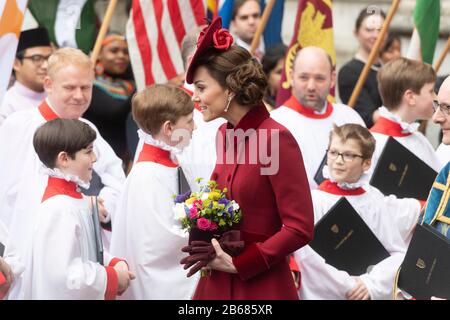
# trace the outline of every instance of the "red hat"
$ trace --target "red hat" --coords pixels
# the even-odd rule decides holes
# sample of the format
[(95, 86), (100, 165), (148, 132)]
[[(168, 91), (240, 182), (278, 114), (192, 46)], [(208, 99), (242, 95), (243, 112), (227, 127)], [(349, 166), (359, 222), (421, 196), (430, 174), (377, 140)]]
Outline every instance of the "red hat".
[(214, 49), (217, 51), (225, 51), (229, 49), (233, 43), (233, 38), (227, 29), (222, 29), (222, 21), (221, 17), (217, 17), (212, 21), (210, 25), (204, 28), (201, 32), (197, 40), (197, 48), (192, 58), (187, 70), (186, 75), (186, 80), (188, 84), (192, 84), (193, 80), (194, 72), (198, 64), (199, 58), (203, 56), (205, 52)]

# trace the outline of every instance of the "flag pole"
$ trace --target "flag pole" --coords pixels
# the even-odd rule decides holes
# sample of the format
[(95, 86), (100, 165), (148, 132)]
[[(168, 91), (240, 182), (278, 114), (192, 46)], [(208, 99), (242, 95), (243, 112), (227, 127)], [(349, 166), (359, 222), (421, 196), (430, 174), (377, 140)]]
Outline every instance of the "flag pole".
[(449, 36), (445, 47), (438, 60), (434, 68), (436, 73), (438, 72), (443, 62), (444, 61), (447, 54), (450, 49), (450, 36)]
[(117, 3), (117, 0), (111, 0), (109, 3), (101, 26), (93, 49), (91, 57), (91, 61), (95, 64), (99, 54), (102, 46), (102, 42), (105, 37), (106, 34), (113, 14)]
[(271, 13), (276, 0), (269, 0), (265, 8), (260, 22), (257, 29), (254, 37), (252, 41), (251, 46), (250, 53), (253, 55), (256, 49), (259, 45), (261, 36), (266, 26), (266, 25)]
[(389, 12), (385, 20), (380, 33), (378, 36), (376, 41), (370, 53), (368, 60), (365, 65), (361, 73), (357, 83), (349, 101), (348, 105), (353, 108), (365, 82), (369, 73), (371, 67), (377, 57), (378, 57), (381, 44), (388, 30), (393, 17), (397, 11), (400, 1), (401, 0), (394, 0), (389, 10)]

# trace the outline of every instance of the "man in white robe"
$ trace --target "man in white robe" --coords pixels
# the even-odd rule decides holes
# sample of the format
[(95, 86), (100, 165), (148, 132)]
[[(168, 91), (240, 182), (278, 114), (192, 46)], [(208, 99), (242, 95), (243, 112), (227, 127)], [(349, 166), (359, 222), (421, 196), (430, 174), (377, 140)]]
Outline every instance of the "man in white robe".
[(43, 85), (44, 79), (47, 74), (47, 60), (52, 51), (47, 30), (43, 28), (37, 28), (23, 31), (20, 36), (16, 56), (13, 67), (15, 77), (16, 81), (12, 87), (8, 89), (0, 103), (0, 126), (8, 116), (17, 111), (37, 108), (40, 103), (45, 99), (46, 95)]
[(327, 98), (331, 88), (335, 83), (336, 76), (329, 56), (323, 49), (315, 47), (306, 47), (298, 52), (293, 65), (292, 76), (292, 96), (280, 107), (271, 112), (271, 117), (284, 126), (293, 134), (301, 150), (310, 187), (313, 189), (317, 187), (314, 177), (325, 155), (329, 139), (329, 134), (333, 124), (340, 125), (347, 123), (355, 123), (365, 126), (363, 121), (356, 111), (346, 105), (328, 103)]
[[(39, 204), (46, 185), (46, 177), (41, 171), (42, 166), (33, 148), (32, 141), (35, 130), (45, 122), (59, 117), (63, 118), (76, 119), (80, 118), (89, 105), (92, 95), (93, 73), (89, 58), (79, 50), (68, 48), (57, 50), (49, 60), (49, 74), (46, 78), (44, 85), (48, 96), (37, 109), (17, 112), (9, 117), (0, 128), (0, 178), (2, 182), (0, 186), (0, 218), (9, 229), (12, 243), (17, 247), (22, 259), (26, 259), (33, 225), (31, 217)], [(94, 144), (94, 150), (99, 160), (94, 164), (94, 169), (101, 179), (104, 186), (100, 191), (99, 196), (104, 201), (101, 210), (101, 220), (106, 221), (114, 210), (125, 180), (121, 160), (117, 157), (112, 149), (100, 135), (94, 125), (86, 120), (81, 119), (89, 124), (97, 133), (97, 138)], [(16, 298), (23, 297), (23, 292), (19, 291), (9, 296)], [(13, 289), (22, 287), (18, 285)]]

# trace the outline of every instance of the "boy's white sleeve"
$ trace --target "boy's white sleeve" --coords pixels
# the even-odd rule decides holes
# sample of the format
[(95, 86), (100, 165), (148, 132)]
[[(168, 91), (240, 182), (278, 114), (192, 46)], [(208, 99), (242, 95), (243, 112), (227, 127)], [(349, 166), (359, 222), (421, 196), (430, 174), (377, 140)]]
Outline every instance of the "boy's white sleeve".
[(356, 283), (355, 281), (347, 272), (339, 270), (332, 266), (326, 263), (324, 259), (309, 246), (305, 246), (294, 253), (294, 257), (299, 267), (301, 274), (300, 297), (302, 299), (309, 300), (330, 299), (335, 300), (342, 299), (346, 299), (346, 293), (355, 287)]
[(43, 212), (33, 240), (33, 264), (32, 268), (33, 298), (42, 299), (113, 299), (117, 293), (118, 283), (117, 274), (112, 267), (103, 267), (98, 263), (90, 261), (83, 256), (82, 248), (87, 240), (83, 238), (83, 231), (75, 212), (59, 212), (62, 210), (54, 210), (50, 212)]

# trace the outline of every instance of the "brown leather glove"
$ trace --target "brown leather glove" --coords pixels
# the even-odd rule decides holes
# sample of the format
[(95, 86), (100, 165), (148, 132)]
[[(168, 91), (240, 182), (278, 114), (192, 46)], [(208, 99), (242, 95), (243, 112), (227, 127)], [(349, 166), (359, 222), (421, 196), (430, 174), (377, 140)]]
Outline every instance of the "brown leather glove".
[[(216, 254), (213, 245), (205, 241), (192, 241), (191, 244), (182, 248), (182, 252), (186, 252), (190, 254), (189, 256), (182, 259), (180, 263), (184, 265), (185, 270), (193, 266), (187, 274), (188, 278), (204, 267), (215, 258)], [(244, 248), (244, 241), (240, 240), (240, 230), (230, 230), (223, 234), (218, 241), (224, 251), (232, 256), (238, 255)]]

